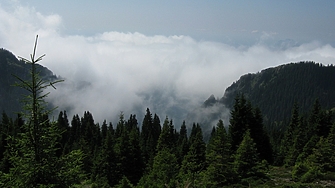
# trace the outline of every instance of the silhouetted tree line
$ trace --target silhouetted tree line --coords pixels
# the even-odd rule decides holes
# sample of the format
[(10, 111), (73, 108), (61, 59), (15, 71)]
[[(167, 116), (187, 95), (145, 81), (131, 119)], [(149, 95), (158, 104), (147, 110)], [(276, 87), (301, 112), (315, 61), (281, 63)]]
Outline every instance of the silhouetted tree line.
[[(51, 122), (46, 115), (44, 120), (48, 125), (55, 124), (54, 129), (61, 133), (51, 146), (53, 161), (73, 155), (73, 152), (80, 152), (80, 165), (76, 172), (78, 176), (76, 184), (90, 184), (97, 187), (121, 187), (126, 185), (132, 187), (183, 187), (187, 186), (196, 187), (219, 187), (241, 183), (246, 185), (253, 180), (267, 181), (267, 174), (269, 165), (282, 165), (293, 168), (292, 173), (292, 178), (297, 181), (311, 181), (322, 177), (329, 172), (335, 172), (335, 158), (333, 152), (335, 148), (334, 135), (334, 124), (331, 111), (322, 110), (317, 100), (309, 115), (300, 116), (297, 103), (294, 105), (291, 119), (284, 133), (280, 143), (273, 144), (264, 128), (261, 112), (256, 108), (242, 95), (238, 95), (235, 99), (235, 103), (231, 112), (230, 125), (224, 127), (222, 119), (214, 126), (208, 143), (204, 143), (201, 125), (194, 123), (188, 136), (188, 132), (185, 122), (181, 125), (179, 131), (175, 127), (172, 120), (166, 117), (162, 123), (156, 114), (152, 115), (148, 108), (140, 126), (135, 115), (131, 115), (127, 120), (122, 112), (119, 116), (119, 120), (115, 126), (105, 121), (101, 124), (95, 122), (92, 114), (88, 111), (84, 112), (83, 118), (75, 114), (70, 122), (65, 111), (61, 111), (56, 122)], [(0, 165), (2, 174), (10, 173), (16, 164), (10, 159), (12, 151), (9, 138), (24, 132), (23, 128), (26, 123), (20, 115), (13, 122), (4, 112), (1, 120)], [(53, 168), (50, 163), (48, 168)]]

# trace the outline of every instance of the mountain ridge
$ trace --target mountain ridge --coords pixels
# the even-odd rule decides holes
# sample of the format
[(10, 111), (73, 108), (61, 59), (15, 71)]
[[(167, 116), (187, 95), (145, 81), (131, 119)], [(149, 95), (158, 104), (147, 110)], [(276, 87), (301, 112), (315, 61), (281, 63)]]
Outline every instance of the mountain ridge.
[[(224, 94), (220, 99), (216, 100), (213, 95), (208, 98), (199, 109), (192, 111), (211, 111), (212, 117), (210, 120), (203, 119), (198, 122), (204, 126), (208, 125), (213, 126), (216, 124), (210, 123), (224, 118), (227, 126), (229, 123), (229, 114), (220, 112), (221, 111), (209, 110), (215, 108), (220, 110), (225, 109), (232, 109), (234, 104), (234, 100), (237, 94), (242, 94), (255, 106), (259, 107), (263, 115), (265, 124), (268, 125), (275, 122), (281, 122), (286, 121), (290, 118), (292, 108), (295, 101), (299, 105), (301, 113), (307, 113), (311, 108), (317, 98), (325, 109), (331, 109), (335, 107), (335, 100), (333, 96), (335, 96), (335, 68), (332, 64), (327, 66), (311, 61), (300, 61), (302, 62), (284, 64), (276, 67), (267, 68), (256, 73), (250, 73), (243, 75), (236, 81), (226, 88)], [(188, 118), (191, 119), (195, 115), (191, 113)]]
[[(5, 112), (9, 116), (14, 118), (17, 113), (22, 111), (22, 104), (21, 100), (23, 96), (27, 94), (27, 92), (21, 88), (13, 86), (19, 81), (15, 76), (17, 76), (24, 80), (29, 79), (30, 73), (30, 65), (21, 60), (17, 59), (17, 57), (11, 52), (3, 48), (0, 48), (0, 76), (1, 74), (0, 81), (0, 113)], [(53, 80), (57, 79), (57, 75), (56, 77), (51, 70), (39, 64), (37, 64), (36, 68), (40, 75), (43, 80)]]

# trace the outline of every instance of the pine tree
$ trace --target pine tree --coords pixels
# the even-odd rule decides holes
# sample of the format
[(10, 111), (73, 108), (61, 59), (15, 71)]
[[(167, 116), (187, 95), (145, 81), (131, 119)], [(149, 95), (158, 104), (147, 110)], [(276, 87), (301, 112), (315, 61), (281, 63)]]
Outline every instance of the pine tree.
[(108, 126), (106, 120), (104, 120), (102, 125), (101, 126), (101, 132), (102, 142), (104, 142), (104, 140), (105, 140), (107, 136)]
[(43, 55), (36, 59), (35, 59), (37, 40), (37, 36), (33, 52), (31, 55), (31, 61), (21, 58), (22, 60), (31, 65), (31, 73), (30, 71), (31, 81), (26, 81), (18, 77), (17, 77), (20, 82), (18, 85), (29, 92), (29, 95), (25, 98), (24, 103), (25, 114), (26, 121), (22, 128), (22, 131), (15, 136), (9, 138), (10, 142), (9, 146), (10, 156), (10, 161), (13, 166), (3, 180), (4, 187), (43, 187), (47, 186), (52, 187), (68, 187), (74, 184), (80, 183), (82, 176), (81, 166), (82, 154), (80, 150), (76, 150), (58, 159), (56, 155), (58, 141), (61, 136), (61, 133), (55, 122), (50, 122), (48, 118), (49, 111), (46, 108), (46, 102), (43, 100), (47, 97), (48, 93), (43, 93), (44, 89), (55, 84), (60, 81), (48, 82), (43, 80), (39, 77), (39, 73), (36, 69), (36, 63), (40, 61), (45, 56)]
[(144, 117), (142, 125), (140, 141), (141, 148), (144, 160), (144, 164), (145, 163), (147, 168), (151, 168), (153, 163), (153, 159), (156, 153), (156, 149), (158, 140), (161, 130), (160, 120), (158, 116), (155, 114), (153, 119), (149, 108), (147, 108), (145, 117)]
[(322, 111), (321, 106), (318, 99), (314, 103), (311, 111), (308, 118), (308, 121), (303, 123), (307, 125), (303, 127), (299, 126), (300, 130), (297, 132), (303, 132), (305, 137), (301, 137), (304, 135), (300, 134), (298, 138), (296, 138), (297, 141), (301, 141), (303, 139), (305, 143), (303, 147), (302, 151), (299, 152), (299, 155), (296, 161), (300, 163), (306, 160), (307, 157), (312, 154), (313, 150), (313, 149), (316, 145), (320, 137), (317, 130), (320, 125), (321, 121), (321, 116)]
[(300, 121), (299, 108), (297, 103), (294, 103), (292, 114), (289, 126), (288, 127), (285, 132), (284, 137), (283, 141), (282, 139), (280, 155), (283, 160), (285, 165), (289, 166), (293, 166), (295, 162), (296, 158), (294, 152), (295, 152), (293, 147), (294, 141), (293, 141), (296, 135), (296, 131), (298, 126), (299, 126)]
[(154, 155), (155, 151), (153, 151), (155, 148), (156, 147), (154, 141), (152, 133), (152, 129), (153, 125), (152, 115), (149, 109), (150, 108), (147, 108), (145, 117), (144, 117), (142, 125), (141, 134), (141, 149), (143, 152), (143, 156), (145, 164), (148, 164), (149, 162), (149, 161), (153, 160)]
[(59, 149), (57, 152), (57, 156), (60, 157), (63, 153), (65, 154), (69, 152), (68, 143), (70, 128), (69, 123), (67, 117), (66, 111), (60, 111), (57, 121), (57, 126), (61, 133), (61, 137), (58, 142), (59, 144)]
[(232, 181), (233, 174), (231, 165), (232, 161), (231, 162), (230, 146), (227, 133), (222, 120), (219, 120), (215, 129), (213, 127), (214, 132), (212, 131), (211, 139), (211, 143), (208, 144), (207, 149), (207, 154), (206, 159), (209, 166), (208, 167), (205, 173), (205, 177), (206, 187), (222, 187)]
[(93, 166), (94, 155), (96, 151), (96, 147), (99, 146), (98, 143), (98, 137), (101, 133), (97, 133), (96, 126), (94, 122), (93, 116), (89, 111), (85, 111), (83, 116), (80, 120), (80, 124), (79, 129), (80, 133), (79, 134), (80, 136), (78, 144), (80, 149), (81, 149), (84, 154), (83, 166), (84, 170), (86, 173), (90, 173), (91, 170)]
[(179, 137), (177, 141), (177, 155), (178, 163), (180, 166), (184, 157), (187, 153), (189, 149), (188, 139), (187, 134), (187, 130), (186, 125), (184, 120), (183, 123), (181, 126), (179, 133)]
[(264, 178), (265, 176), (264, 169), (265, 169), (260, 160), (259, 155), (257, 152), (256, 146), (253, 140), (250, 135), (250, 131), (248, 130), (243, 138), (243, 139), (241, 143), (236, 152), (233, 167), (240, 180), (251, 178)]
[(9, 160), (10, 155), (9, 154), (8, 145), (9, 137), (17, 135), (19, 132), (19, 128), (17, 127), (15, 127), (15, 125), (5, 112), (3, 112), (2, 115), (2, 120), (0, 124), (0, 172), (4, 173), (8, 173), (10, 168), (12, 167)]
[(97, 183), (97, 186), (102, 187), (107, 187), (107, 185), (111, 187), (115, 186), (118, 182), (118, 180), (123, 176), (117, 167), (116, 153), (114, 152), (114, 148), (115, 142), (113, 134), (113, 127), (109, 126), (107, 131), (106, 132), (106, 136), (104, 140), (102, 148), (97, 156), (94, 161), (92, 171), (92, 180)]
[(266, 160), (270, 165), (273, 161), (273, 155), (272, 146), (270, 142), (270, 139), (267, 133), (264, 128), (263, 119), (261, 112), (259, 108), (254, 108), (253, 113), (253, 120), (251, 126), (249, 127), (251, 136), (253, 138), (256, 145), (257, 151), (261, 160)]
[(136, 126), (133, 126), (129, 133), (129, 155), (128, 153), (129, 158), (127, 160), (127, 166), (129, 166), (128, 172), (127, 170), (125, 174), (125, 175), (133, 185), (136, 185), (140, 179), (143, 175), (144, 168), (144, 164), (142, 156), (142, 152), (140, 146), (140, 134), (139, 129), (136, 124)]
[(325, 138), (321, 137), (313, 151), (313, 152), (307, 159), (314, 168), (316, 167), (320, 169), (323, 172), (334, 172), (335, 170), (335, 158), (334, 154), (335, 146), (335, 125), (334, 123), (329, 134), (327, 138)]
[(170, 122), (167, 116), (163, 124), (162, 130), (157, 143), (157, 152), (163, 150), (163, 149), (167, 149), (169, 151), (173, 153), (176, 145), (174, 135), (174, 127), (171, 120)]
[(78, 149), (79, 147), (79, 142), (81, 138), (83, 133), (81, 131), (81, 124), (80, 119), (77, 113), (76, 115), (74, 115), (71, 122), (70, 133), (69, 143), (72, 147), (70, 148), (74, 149)]
[(115, 142), (114, 149), (116, 156), (117, 168), (121, 175), (121, 177), (126, 175), (130, 169), (129, 170), (130, 167), (127, 160), (130, 158), (129, 155), (129, 146), (130, 148), (129, 139), (129, 135), (125, 127), (125, 122), (123, 113), (121, 111), (121, 113), (119, 116), (119, 120), (116, 127), (115, 132)]
[(250, 125), (253, 118), (252, 112), (252, 108), (250, 103), (248, 103), (244, 96), (244, 95), (239, 96), (238, 94), (235, 99), (235, 102), (233, 110), (231, 112), (230, 124), (229, 129), (229, 134), (231, 145), (231, 152), (235, 152), (240, 144), (247, 129), (250, 128)]
[(232, 153), (236, 152), (236, 151), (240, 144), (246, 131), (249, 130), (252, 137), (256, 145), (257, 151), (260, 155), (260, 158), (265, 160), (271, 163), (273, 162), (272, 155), (272, 148), (269, 137), (267, 133), (264, 128), (262, 115), (259, 108), (253, 108), (251, 102), (245, 99), (244, 95), (236, 95), (235, 102), (233, 110), (231, 112), (230, 124), (229, 129), (229, 136), (231, 145), (231, 149)]
[(190, 179), (194, 187), (200, 180), (200, 173), (206, 169), (206, 146), (204, 140), (203, 142), (203, 137), (202, 130), (199, 124), (192, 128), (191, 132), (192, 137), (190, 137), (190, 147), (188, 152), (185, 156), (181, 166), (180, 173), (181, 179), (185, 180)]
[(149, 175), (143, 177), (139, 184), (143, 187), (155, 187), (160, 188), (171, 187), (175, 187), (175, 183), (179, 168), (176, 156), (170, 152), (168, 148), (163, 148), (162, 150), (158, 151), (157, 155), (155, 156), (152, 170), (150, 171)]

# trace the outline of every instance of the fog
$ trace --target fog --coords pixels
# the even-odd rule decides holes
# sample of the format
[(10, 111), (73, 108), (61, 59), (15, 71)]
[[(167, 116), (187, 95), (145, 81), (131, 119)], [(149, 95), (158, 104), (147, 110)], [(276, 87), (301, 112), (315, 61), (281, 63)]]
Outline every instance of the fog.
[[(326, 65), (335, 63), (335, 49), (330, 45), (315, 41), (300, 44), (291, 40), (285, 40), (273, 42), (273, 33), (264, 33), (255, 44), (247, 46), (241, 45), (230, 45), (213, 41), (202, 41), (196, 40), (189, 36), (179, 35), (166, 36), (157, 34), (149, 36), (141, 33), (126, 33), (115, 31), (108, 31), (89, 36), (67, 34), (62, 32), (62, 17), (56, 14), (44, 15), (29, 7), (18, 7), (12, 10), (0, 8), (0, 47), (7, 49), (17, 55), (28, 58), (33, 48), (35, 36), (39, 35), (37, 55), (46, 54), (41, 64), (51, 70), (55, 74), (65, 79), (65, 82), (56, 85), (57, 89), (52, 91), (47, 100), (57, 106), (59, 110), (67, 110), (70, 121), (74, 114), (82, 115), (84, 111), (90, 111), (93, 115), (96, 122), (101, 122), (105, 119), (115, 124), (121, 111), (128, 117), (130, 113), (136, 113), (138, 117), (143, 116), (146, 108), (150, 108), (152, 113), (157, 113), (163, 122), (166, 116), (173, 119), (177, 127), (185, 119), (188, 113), (198, 107), (212, 94), (218, 97), (222, 97), (225, 89), (235, 81), (243, 74), (257, 72), (263, 69), (291, 62), (296, 62), (305, 60), (319, 62)], [(140, 125), (143, 119), (138, 119)]]

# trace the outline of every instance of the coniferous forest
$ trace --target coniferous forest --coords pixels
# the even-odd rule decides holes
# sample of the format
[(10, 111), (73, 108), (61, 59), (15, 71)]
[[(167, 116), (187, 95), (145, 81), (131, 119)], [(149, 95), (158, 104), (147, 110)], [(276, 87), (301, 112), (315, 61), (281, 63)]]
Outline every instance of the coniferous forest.
[[(229, 124), (225, 125), (221, 119), (213, 127), (208, 141), (204, 141), (202, 127), (195, 121), (191, 129), (187, 129), (185, 121), (182, 125), (174, 125), (173, 120), (168, 117), (161, 117), (147, 109), (143, 119), (138, 119), (135, 113), (126, 118), (123, 113), (119, 113), (119, 119), (117, 123), (105, 122), (99, 123), (94, 121), (93, 114), (86, 110), (82, 116), (68, 117), (66, 111), (60, 111), (55, 121), (50, 117), (51, 113), (45, 100), (48, 95), (43, 92), (48, 87), (57, 88), (57, 83), (63, 80), (48, 81), (41, 78), (36, 64), (45, 56), (35, 57), (37, 39), (30, 60), (22, 58), (31, 68), (30, 76), (26, 78), (17, 77), (17, 86), (26, 90), (27, 94), (22, 101), (24, 108), (15, 118), (10, 117), (3, 111), (0, 123), (0, 187), (180, 187), (297, 187), (316, 187), (335, 186), (335, 124), (332, 110), (323, 108), (318, 99), (314, 100), (308, 113), (300, 113), (300, 103), (292, 102), (292, 110), (287, 122), (281, 130), (266, 129), (264, 124), (261, 110), (256, 106), (242, 93), (236, 95), (230, 114)], [(272, 135), (282, 135), (276, 138)]]

